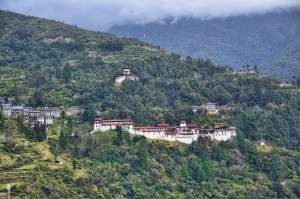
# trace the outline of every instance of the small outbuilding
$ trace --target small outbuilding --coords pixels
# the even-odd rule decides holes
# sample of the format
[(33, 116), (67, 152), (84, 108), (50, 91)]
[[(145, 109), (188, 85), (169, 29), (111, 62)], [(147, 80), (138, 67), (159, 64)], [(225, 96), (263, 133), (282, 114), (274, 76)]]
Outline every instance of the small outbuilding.
[(266, 140), (261, 140), (258, 142), (260, 146), (264, 146), (268, 144), (267, 143)]

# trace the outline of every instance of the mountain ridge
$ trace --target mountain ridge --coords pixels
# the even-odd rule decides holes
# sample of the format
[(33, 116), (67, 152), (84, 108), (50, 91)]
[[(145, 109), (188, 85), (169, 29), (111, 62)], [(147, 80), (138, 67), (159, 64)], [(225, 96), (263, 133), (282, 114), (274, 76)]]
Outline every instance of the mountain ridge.
[[(210, 19), (211, 20), (201, 20), (189, 18), (180, 19), (173, 24), (169, 19), (163, 24), (152, 23), (145, 25), (136, 25), (132, 24), (120, 26), (114, 26), (107, 31), (122, 37), (134, 37), (162, 47), (171, 52), (175, 52), (185, 56), (190, 56), (196, 58), (203, 58), (208, 59), (217, 64), (231, 66), (237, 70), (243, 69), (243, 65), (257, 65), (263, 74), (268, 75), (274, 75), (284, 80), (292, 80), (292, 77), (300, 75), (300, 63), (297, 58), (284, 56), (284, 49), (295, 43), (299, 49), (300, 19), (300, 11), (283, 11), (281, 12), (272, 12), (267, 14), (261, 15), (238, 16), (234, 17)], [(295, 54), (299, 56), (299, 51), (294, 48), (290, 48)], [(278, 59), (282, 54), (285, 58)], [(285, 66), (289, 68), (286, 71)]]

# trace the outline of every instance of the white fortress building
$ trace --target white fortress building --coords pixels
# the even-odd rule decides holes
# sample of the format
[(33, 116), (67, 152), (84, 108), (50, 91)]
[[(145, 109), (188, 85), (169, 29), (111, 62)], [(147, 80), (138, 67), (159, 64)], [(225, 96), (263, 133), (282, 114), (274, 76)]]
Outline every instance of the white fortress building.
[(236, 137), (236, 127), (220, 127), (212, 129), (200, 129), (197, 125), (193, 124), (187, 124), (185, 120), (180, 121), (180, 125), (171, 127), (167, 124), (159, 124), (156, 126), (145, 126), (135, 127), (134, 122), (130, 119), (123, 119), (105, 120), (101, 117), (97, 117), (99, 118), (95, 118), (94, 125), (94, 132), (99, 131), (103, 132), (112, 129), (116, 129), (117, 126), (122, 126), (123, 130), (128, 132), (131, 134), (143, 135), (147, 138), (154, 139), (160, 139), (170, 141), (178, 141), (186, 144), (190, 144), (194, 141), (197, 141), (199, 137), (210, 137), (212, 141), (225, 141)]
[(205, 137), (205, 136), (209, 136), (213, 141), (224, 141), (232, 139), (236, 137), (236, 128), (234, 127), (230, 127), (222, 126), (224, 127), (219, 127), (212, 129), (200, 129), (200, 136)]
[(120, 83), (127, 79), (130, 80), (139, 80), (139, 78), (133, 74), (131, 72), (129, 68), (124, 68), (123, 71), (123, 75), (118, 75), (115, 80), (115, 83)]
[(105, 120), (101, 117), (97, 117), (99, 118), (95, 118), (94, 125), (94, 131), (106, 131), (112, 129), (116, 129), (117, 126), (121, 126), (122, 127), (124, 131), (129, 131), (127, 132), (133, 133), (134, 123), (131, 119), (119, 119), (109, 120)]

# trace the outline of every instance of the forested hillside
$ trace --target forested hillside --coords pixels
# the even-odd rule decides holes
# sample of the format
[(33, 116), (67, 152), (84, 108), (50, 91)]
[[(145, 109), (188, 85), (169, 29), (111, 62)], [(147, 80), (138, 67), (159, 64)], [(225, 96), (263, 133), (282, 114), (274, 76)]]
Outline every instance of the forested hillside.
[[(294, 82), (295, 87), (289, 88), (281, 87), (278, 80), (270, 77), (261, 77), (256, 74), (232, 74), (231, 67), (217, 67), (208, 60), (194, 59), (188, 57), (183, 60), (176, 54), (169, 54), (156, 47), (139, 41), (135, 39), (121, 39), (109, 34), (84, 30), (58, 22), (47, 20), (1, 11), (1, 50), (0, 54), (1, 72), (0, 96), (15, 99), (14, 104), (23, 104), (34, 107), (79, 106), (87, 110), (82, 120), (92, 122), (96, 112), (108, 118), (125, 118), (130, 117), (135, 120), (137, 125), (162, 123), (177, 124), (181, 119), (185, 119), (189, 122), (198, 121), (198, 125), (204, 125), (199, 122), (211, 121), (211, 118), (199, 119), (204, 114), (193, 113), (190, 106), (195, 105), (199, 106), (207, 102), (214, 102), (220, 105), (235, 104), (236, 108), (232, 120), (218, 123), (236, 126), (242, 128), (250, 128), (243, 124), (248, 122), (252, 112), (259, 112), (263, 119), (258, 119), (256, 113), (251, 120), (254, 128), (246, 129), (248, 138), (259, 139), (258, 132), (264, 132), (272, 142), (280, 137), (282, 142), (289, 146), (298, 137), (299, 129), (299, 93), (296, 88), (300, 85), (300, 80)], [(122, 74), (123, 67), (129, 67), (133, 73), (139, 77), (139, 81), (125, 81), (121, 84), (115, 84), (115, 76)], [(278, 122), (273, 122), (273, 117), (280, 117), (284, 130), (277, 128)], [(270, 125), (274, 127), (275, 134), (264, 124), (265, 121), (271, 121)], [(237, 121), (245, 112), (247, 119), (241, 122)]]
[[(300, 192), (299, 156), (300, 120), (300, 79), (296, 79), (292, 87), (280, 86), (280, 81), (271, 77), (260, 77), (260, 68), (254, 73), (233, 74), (231, 67), (218, 67), (207, 60), (187, 58), (182, 59), (175, 53), (170, 54), (155, 46), (132, 39), (121, 39), (111, 34), (89, 31), (54, 21), (26, 16), (0, 10), (0, 97), (15, 99), (12, 103), (35, 107), (77, 106), (85, 110), (82, 114), (76, 117), (64, 117), (45, 127), (38, 128), (24, 122), (22, 117), (8, 118), (0, 111), (0, 192), (4, 192), (6, 183), (12, 183), (12, 195), (17, 198), (272, 198), (276, 197), (297, 198)], [(217, 144), (201, 139), (191, 145), (150, 140), (137, 136), (131, 136), (119, 130), (89, 135), (95, 115), (100, 114), (106, 118), (132, 118), (137, 125), (147, 125), (161, 123), (177, 124), (181, 118), (205, 128), (212, 128), (218, 126), (236, 126), (238, 130), (238, 139)], [(190, 106), (195, 105), (199, 106), (207, 102), (214, 102), (220, 105), (234, 104), (235, 109), (212, 115), (201, 109), (194, 113)], [(126, 80), (119, 84), (115, 84), (115, 78), (126, 66), (140, 79), (134, 81)], [(270, 145), (266, 146), (256, 145), (259, 139), (266, 139)]]
[(291, 81), (294, 76), (300, 76), (299, 54), (300, 18), (299, 11), (284, 11), (258, 15), (240, 16), (217, 19), (200, 20), (188, 18), (180, 19), (174, 23), (172, 19), (164, 21), (166, 23), (155, 23), (144, 25), (132, 25), (114, 26), (107, 31), (123, 37), (134, 37), (160, 46), (171, 52), (176, 52), (184, 56), (191, 56), (195, 58), (210, 58), (215, 64), (227, 65), (231, 66), (237, 70), (243, 70), (245, 65), (258, 66), (263, 74), (275, 76), (285, 80)]
[[(91, 136), (83, 135), (67, 136), (70, 130), (78, 130), (77, 125), (72, 125), (69, 117), (67, 125), (63, 125), (60, 133), (50, 126), (46, 141), (38, 141), (33, 138), (26, 138), (30, 141), (24, 142), (25, 137), (24, 130), (16, 129), (10, 139), (1, 140), (0, 149), (0, 192), (5, 192), (6, 183), (11, 183), (11, 198), (150, 198), (264, 198), (300, 198), (300, 180), (299, 175), (300, 155), (298, 151), (269, 146), (259, 146), (246, 141), (241, 133), (236, 140), (223, 142), (217, 145), (207, 140), (200, 140), (190, 145), (161, 141), (147, 140), (143, 137), (130, 135), (124, 132), (98, 132)], [(1, 116), (1, 122), (20, 125), (20, 122), (12, 121)]]

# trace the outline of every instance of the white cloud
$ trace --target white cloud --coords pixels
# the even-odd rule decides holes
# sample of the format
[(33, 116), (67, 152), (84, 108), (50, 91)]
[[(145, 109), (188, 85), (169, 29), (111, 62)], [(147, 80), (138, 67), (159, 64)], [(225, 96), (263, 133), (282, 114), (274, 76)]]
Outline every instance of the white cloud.
[(294, 8), (300, 8), (300, 0), (108, 0), (22, 0), (0, 0), (0, 8), (4, 10), (8, 9), (12, 11), (35, 16), (59, 20), (71, 24), (76, 24), (81, 27), (96, 30), (106, 30), (112, 25), (128, 23), (146, 23), (160, 21), (167, 17), (172, 17), (175, 19), (183, 17), (205, 18), (222, 17), (226, 17), (236, 15), (258, 13), (263, 13), (275, 10)]

